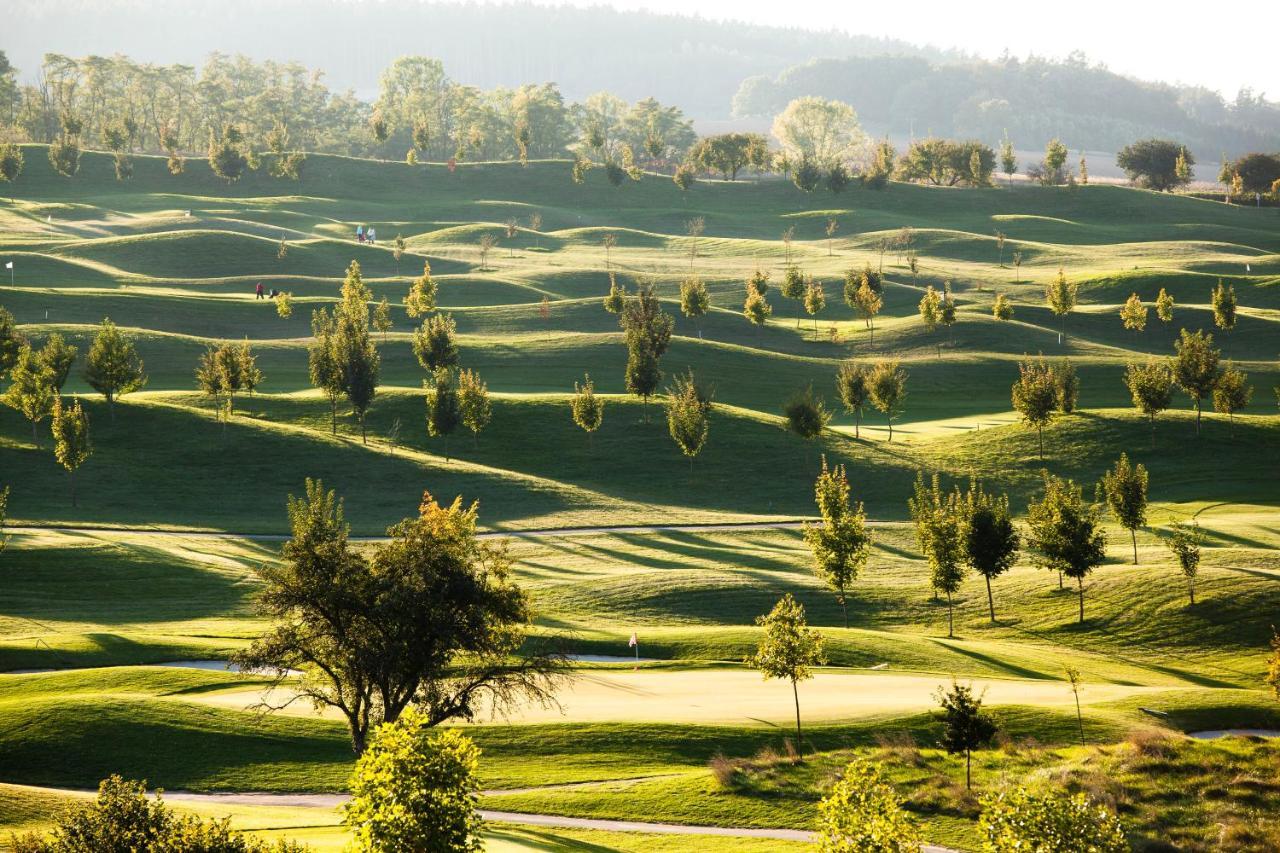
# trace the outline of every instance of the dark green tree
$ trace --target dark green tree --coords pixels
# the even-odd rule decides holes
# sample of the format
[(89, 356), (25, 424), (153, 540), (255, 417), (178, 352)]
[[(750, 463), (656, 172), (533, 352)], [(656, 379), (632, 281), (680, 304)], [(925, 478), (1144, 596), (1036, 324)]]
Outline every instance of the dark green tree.
[(1010, 570), (1018, 557), (1020, 539), (1012, 520), (1008, 496), (987, 493), (976, 480), (971, 480), (968, 491), (962, 496), (959, 506), (961, 512), (965, 559), (970, 568), (984, 577), (988, 598), (991, 623), (996, 621), (991, 581)]
[(114, 403), (117, 398), (142, 388), (146, 382), (142, 360), (138, 355), (132, 338), (119, 331), (109, 318), (104, 318), (88, 352), (84, 374), (86, 382), (105, 397), (112, 422), (114, 422)]
[(1060, 589), (1064, 575), (1077, 581), (1079, 598), (1079, 622), (1084, 622), (1084, 602), (1083, 579), (1105, 561), (1105, 538), (1099, 527), (1094, 509), (1084, 504), (1080, 487), (1070, 480), (1064, 480), (1045, 473), (1044, 478), (1044, 492), (1040, 500), (1031, 502), (1026, 513), (1030, 532), (1028, 544), (1034, 551), (1037, 564), (1059, 573)]
[(1057, 384), (1052, 370), (1042, 357), (1035, 360), (1027, 359), (1019, 364), (1019, 379), (1013, 384), (1011, 394), (1013, 408), (1019, 412), (1024, 424), (1037, 429), (1039, 444), (1039, 458), (1043, 461), (1043, 427), (1051, 421), (1057, 402)]
[(972, 752), (990, 744), (999, 729), (994, 718), (982, 710), (983, 698), (980, 694), (975, 694), (971, 686), (963, 686), (953, 681), (950, 691), (939, 687), (934, 696), (942, 709), (936, 718), (943, 724), (943, 734), (940, 744), (950, 755), (964, 754), (966, 762), (966, 787), (971, 789), (971, 760)]
[(858, 363), (851, 360), (842, 363), (838, 369), (836, 377), (836, 385), (839, 396), (847, 412), (855, 415), (855, 439), (860, 438), (860, 423), (864, 408), (869, 401), (870, 395), (868, 384), (869, 369)]
[(1182, 328), (1179, 339), (1175, 344), (1176, 354), (1173, 363), (1174, 376), (1179, 386), (1193, 401), (1196, 411), (1196, 434), (1200, 434), (1203, 400), (1211, 397), (1223, 374), (1223, 369), (1220, 363), (1221, 352), (1213, 347), (1213, 336), (1197, 329), (1194, 334)]
[(450, 314), (436, 314), (426, 318), (420, 328), (413, 333), (412, 349), (420, 365), (430, 373), (440, 368), (453, 368), (458, 366), (460, 359), (459, 349), (456, 340), (456, 323)]
[(1105, 472), (1099, 486), (1114, 519), (1122, 527), (1130, 532), (1133, 548), (1134, 564), (1139, 563), (1136, 542), (1136, 530), (1145, 525), (1148, 502), (1148, 471), (1142, 464), (1132, 465), (1123, 452), (1110, 471)]
[(448, 439), (462, 423), (462, 411), (457, 388), (452, 372), (446, 367), (435, 368), (427, 395), (427, 420), (428, 434), (433, 437), (444, 437), (446, 461), (450, 460)]
[(907, 372), (899, 366), (899, 362), (895, 360), (885, 360), (876, 363), (869, 374), (867, 380), (868, 391), (872, 404), (887, 417), (889, 429), (889, 442), (893, 437), (893, 419), (902, 412), (907, 394), (906, 390)]

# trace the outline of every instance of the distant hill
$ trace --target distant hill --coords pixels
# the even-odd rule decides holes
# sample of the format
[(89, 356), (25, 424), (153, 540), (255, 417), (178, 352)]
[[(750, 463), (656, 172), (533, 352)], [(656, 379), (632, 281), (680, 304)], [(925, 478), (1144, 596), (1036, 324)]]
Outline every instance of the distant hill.
[(1137, 139), (1160, 135), (1185, 142), (1198, 158), (1205, 176), (1223, 151), (1233, 156), (1249, 150), (1280, 150), (1280, 105), (1245, 91), (1229, 103), (1210, 89), (1136, 80), (1069, 56), (1067, 60), (1025, 59), (938, 61), (918, 56), (881, 56), (813, 60), (792, 67), (775, 76), (755, 76), (744, 81), (732, 100), (736, 117), (771, 117), (794, 98), (813, 94), (854, 104), (864, 124), (895, 136), (932, 134), (976, 138), (994, 144), (1006, 129), (1017, 146), (1034, 149), (1056, 135), (1074, 149), (1114, 151)]

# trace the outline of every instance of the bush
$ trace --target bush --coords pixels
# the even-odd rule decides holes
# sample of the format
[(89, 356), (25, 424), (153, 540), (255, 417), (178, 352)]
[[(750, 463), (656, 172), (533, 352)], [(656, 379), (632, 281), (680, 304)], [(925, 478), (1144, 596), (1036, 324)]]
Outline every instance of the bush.
[(983, 798), (979, 830), (985, 842), (984, 849), (993, 853), (1020, 853), (1031, 850), (1041, 853), (1077, 853), (1084, 850), (1093, 853), (1126, 853), (1130, 849), (1122, 827), (1115, 814), (1081, 794), (1071, 796), (1053, 791), (1040, 792), (1018, 787)]
[(850, 763), (843, 776), (819, 805), (818, 833), (819, 849), (823, 853), (915, 853), (921, 848), (917, 829), (902, 808), (897, 793), (884, 777), (880, 765), (863, 760)]

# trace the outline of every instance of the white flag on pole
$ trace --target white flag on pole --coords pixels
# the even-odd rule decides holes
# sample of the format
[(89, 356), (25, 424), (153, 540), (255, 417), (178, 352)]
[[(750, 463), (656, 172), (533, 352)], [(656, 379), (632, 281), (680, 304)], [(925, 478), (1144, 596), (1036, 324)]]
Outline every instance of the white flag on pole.
[(629, 643), (629, 647), (634, 647), (638, 646), (638, 640), (637, 636), (634, 631), (630, 638)]
[(14, 265), (12, 261), (6, 263), (5, 268), (8, 269), (13, 269)]
[(1246, 270), (1247, 272), (1251, 272), (1251, 265), (1247, 261), (1246, 266)]

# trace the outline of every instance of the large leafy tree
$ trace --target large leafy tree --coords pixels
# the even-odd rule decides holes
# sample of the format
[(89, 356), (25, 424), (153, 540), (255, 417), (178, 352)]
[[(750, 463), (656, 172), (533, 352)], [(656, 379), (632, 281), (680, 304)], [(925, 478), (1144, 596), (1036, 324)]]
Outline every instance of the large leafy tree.
[(751, 164), (756, 151), (762, 146), (767, 150), (768, 143), (762, 135), (753, 133), (727, 133), (701, 138), (689, 152), (688, 159), (704, 171), (721, 173), (725, 179), (733, 181), (741, 169)]
[(1027, 520), (1030, 532), (1027, 543), (1033, 550), (1037, 564), (1059, 573), (1059, 584), (1064, 575), (1077, 581), (1079, 600), (1079, 622), (1084, 622), (1084, 600), (1083, 579), (1105, 561), (1105, 538), (1099, 527), (1095, 510), (1084, 503), (1080, 487), (1070, 480), (1065, 480), (1045, 473), (1044, 491), (1039, 500), (1034, 500), (1028, 505)]
[(1220, 363), (1221, 351), (1213, 347), (1213, 336), (1198, 330), (1193, 333), (1183, 329), (1175, 346), (1176, 354), (1173, 363), (1173, 371), (1177, 383), (1192, 400), (1196, 410), (1196, 434), (1200, 434), (1203, 400), (1211, 397), (1223, 374), (1223, 369)]
[(755, 623), (764, 630), (756, 653), (747, 659), (748, 665), (760, 671), (766, 679), (782, 679), (791, 682), (796, 715), (797, 751), (803, 749), (800, 709), (798, 698), (798, 682), (812, 678), (812, 667), (825, 662), (824, 639), (821, 634), (808, 628), (804, 607), (787, 592), (777, 603), (769, 614), (758, 617)]
[(1167, 191), (1183, 186), (1191, 180), (1192, 174), (1191, 169), (1195, 164), (1194, 158), (1183, 145), (1170, 140), (1158, 139), (1145, 139), (1127, 145), (1117, 154), (1117, 164), (1131, 181), (1143, 187), (1159, 191)]
[(417, 706), (424, 725), (433, 726), (454, 719), (471, 720), (488, 708), (497, 714), (521, 701), (553, 702), (561, 665), (559, 656), (536, 653), (520, 657), (531, 617), (528, 598), (510, 576), (511, 561), (505, 545), (476, 538), (477, 504), (465, 508), (459, 499), (444, 507), (425, 494), (418, 514), (387, 529), (390, 540), (363, 551), (351, 547), (341, 501), (320, 482), (307, 479), (305, 496), (288, 498), (291, 539), (283, 546), (281, 562), (262, 565), (257, 571), (263, 585), (257, 601), (258, 610), (272, 627), (234, 658), (245, 670), (274, 673), (278, 683), (296, 669), (304, 673), (291, 695), (338, 711), (346, 720), (354, 751), (364, 753), (370, 733), (382, 722), (394, 722), (409, 706)]
[(366, 751), (358, 759), (349, 783), (352, 799), (344, 808), (343, 821), (352, 831), (352, 849), (361, 853), (381, 853), (393, 850), (426, 853), (478, 853), (483, 849), (482, 824), (478, 809), (479, 792), (478, 768), (480, 751), (470, 739), (456, 729), (434, 732), (427, 718), (411, 708), (393, 723), (385, 723), (376, 730)]
[(870, 554), (871, 536), (866, 526), (866, 517), (862, 502), (851, 503), (849, 482), (843, 464), (829, 469), (824, 455), (820, 473), (815, 484), (815, 498), (820, 518), (817, 524), (805, 524), (803, 536), (812, 551), (818, 576), (834, 591), (841, 607), (844, 627), (848, 628), (847, 597), (848, 589), (865, 566)]
[(900, 798), (878, 764), (865, 760), (859, 760), (849, 764), (818, 806), (819, 849), (824, 853), (918, 853), (921, 844), (919, 832), (908, 813), (903, 808)]
[(106, 398), (111, 419), (114, 423), (114, 405), (117, 398), (123, 395), (140, 389), (146, 382), (142, 361), (137, 352), (132, 338), (119, 331), (108, 318), (103, 320), (87, 354), (85, 370), (85, 381)]
[(854, 109), (846, 103), (809, 96), (795, 99), (773, 120), (772, 135), (778, 139), (787, 157), (797, 164), (807, 163), (822, 171), (844, 163), (861, 147), (865, 139)]
[(980, 483), (971, 480), (968, 490), (958, 503), (962, 518), (964, 558), (971, 569), (984, 577), (988, 596), (990, 619), (994, 623), (996, 618), (991, 583), (992, 579), (1000, 576), (1012, 568), (1018, 556), (1020, 539), (1012, 520), (1008, 496), (1004, 494), (998, 495), (986, 492)]

